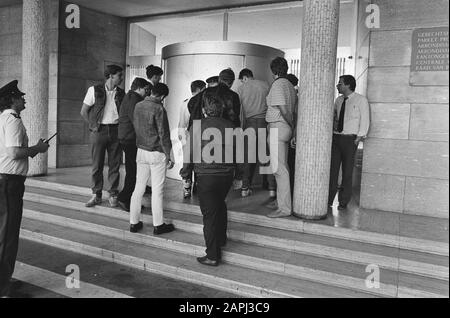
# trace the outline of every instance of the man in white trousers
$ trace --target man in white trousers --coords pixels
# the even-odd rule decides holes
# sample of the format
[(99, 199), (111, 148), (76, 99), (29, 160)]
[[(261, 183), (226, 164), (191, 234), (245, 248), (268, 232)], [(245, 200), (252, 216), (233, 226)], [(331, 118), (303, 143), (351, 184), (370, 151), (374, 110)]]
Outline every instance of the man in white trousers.
[(158, 235), (170, 232), (174, 230), (174, 225), (164, 223), (163, 218), (163, 193), (166, 174), (166, 170), (173, 168), (174, 164), (171, 159), (173, 156), (169, 125), (166, 111), (163, 106), (163, 100), (169, 93), (168, 86), (162, 83), (158, 83), (151, 89), (151, 95), (147, 97), (135, 107), (133, 124), (136, 132), (136, 144), (138, 149), (136, 158), (137, 168), (137, 175), (135, 188), (131, 198), (130, 211), (130, 232), (134, 233), (138, 232), (143, 228), (143, 224), (140, 220), (141, 216), (141, 204), (148, 180), (151, 179), (152, 193), (152, 214), (153, 218), (154, 234)]

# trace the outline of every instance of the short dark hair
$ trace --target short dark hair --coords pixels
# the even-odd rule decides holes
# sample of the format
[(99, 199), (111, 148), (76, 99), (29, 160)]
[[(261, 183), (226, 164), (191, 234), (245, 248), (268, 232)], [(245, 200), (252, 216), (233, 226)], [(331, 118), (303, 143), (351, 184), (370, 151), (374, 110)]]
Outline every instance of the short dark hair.
[(207, 90), (203, 95), (203, 108), (207, 116), (212, 117), (221, 117), (224, 109), (224, 103), (222, 99), (215, 93), (211, 91)]
[(211, 83), (218, 83), (219, 79), (219, 76), (213, 76), (209, 77), (207, 80), (206, 78), (206, 83), (210, 84)]
[(161, 76), (163, 75), (163, 71), (160, 67), (152, 65), (148, 65), (150, 66), (147, 66), (146, 71), (147, 78), (150, 79), (155, 75), (157, 76)]
[(286, 77), (288, 69), (288, 64), (286, 60), (282, 57), (277, 57), (271, 61), (270, 66), (271, 70), (274, 75), (278, 75), (280, 77)]
[(201, 90), (205, 88), (206, 87), (206, 83), (204, 81), (200, 80), (196, 80), (192, 82), (190, 88), (192, 93), (196, 92), (199, 88)]
[(231, 68), (230, 68), (222, 70), (219, 74), (219, 82), (222, 82), (230, 86), (232, 85), (235, 79), (235, 74)]
[(152, 87), (151, 92), (154, 95), (158, 97), (161, 96), (168, 96), (169, 94), (169, 89), (167, 85), (163, 83), (158, 83)]
[(351, 75), (343, 75), (339, 78), (342, 79), (345, 85), (349, 85), (350, 90), (355, 91), (356, 87), (356, 82), (355, 78)]
[(287, 74), (286, 79), (288, 79), (290, 83), (291, 82), (293, 86), (297, 86), (299, 81), (299, 80), (295, 75), (291, 73), (292, 74)]
[(118, 73), (123, 71), (123, 68), (121, 66), (115, 65), (107, 65), (105, 69), (104, 74), (104, 75), (107, 80), (110, 76), (110, 75), (114, 75)]
[(241, 70), (239, 74), (239, 79), (242, 80), (243, 78), (244, 77), (253, 78), (253, 73), (250, 69), (246, 68), (245, 68)]
[(134, 91), (138, 89), (144, 88), (150, 85), (150, 83), (146, 80), (144, 78), (136, 77), (133, 81), (131, 85), (131, 90)]

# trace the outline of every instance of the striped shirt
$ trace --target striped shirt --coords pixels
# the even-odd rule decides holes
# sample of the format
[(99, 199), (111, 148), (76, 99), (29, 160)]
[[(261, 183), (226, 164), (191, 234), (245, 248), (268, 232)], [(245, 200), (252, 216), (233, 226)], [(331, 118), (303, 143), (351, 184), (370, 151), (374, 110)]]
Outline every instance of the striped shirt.
[(286, 122), (282, 116), (279, 106), (282, 105), (286, 105), (289, 112), (293, 113), (295, 108), (296, 98), (296, 93), (294, 87), (287, 79), (283, 78), (277, 78), (273, 83), (271, 87), (268, 95), (266, 99), (268, 108), (266, 115), (266, 120), (268, 123), (279, 122)]

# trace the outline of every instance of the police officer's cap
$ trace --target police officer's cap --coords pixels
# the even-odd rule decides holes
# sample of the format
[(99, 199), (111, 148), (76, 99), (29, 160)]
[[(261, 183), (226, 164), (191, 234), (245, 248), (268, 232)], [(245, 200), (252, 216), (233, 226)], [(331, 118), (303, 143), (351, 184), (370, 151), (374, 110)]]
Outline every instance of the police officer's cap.
[(26, 94), (22, 92), (18, 89), (18, 81), (16, 80), (14, 80), (4, 86), (0, 88), (0, 97), (9, 97), (7, 96), (16, 97), (21, 97)]

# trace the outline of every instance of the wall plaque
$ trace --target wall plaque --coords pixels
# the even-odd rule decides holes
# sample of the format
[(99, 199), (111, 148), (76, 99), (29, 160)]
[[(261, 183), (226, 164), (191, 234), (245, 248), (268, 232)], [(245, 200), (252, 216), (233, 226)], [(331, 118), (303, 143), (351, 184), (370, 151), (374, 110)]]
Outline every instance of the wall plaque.
[(411, 85), (423, 86), (445, 86), (449, 85), (449, 27), (437, 27), (433, 28), (423, 28), (414, 30), (412, 38), (412, 54), (411, 59), (410, 82)]

